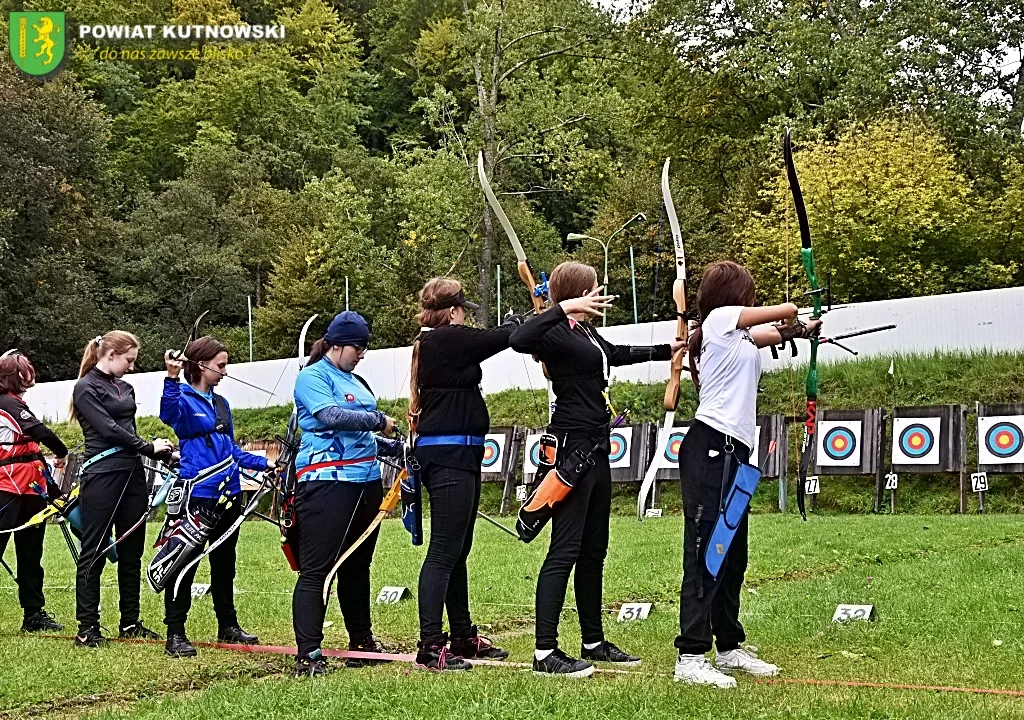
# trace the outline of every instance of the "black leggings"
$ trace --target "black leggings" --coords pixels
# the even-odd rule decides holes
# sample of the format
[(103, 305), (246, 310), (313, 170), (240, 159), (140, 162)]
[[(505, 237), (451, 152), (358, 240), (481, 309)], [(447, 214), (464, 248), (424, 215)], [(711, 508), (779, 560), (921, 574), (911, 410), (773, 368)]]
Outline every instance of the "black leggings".
[[(554, 510), (550, 546), (538, 577), (536, 600), (536, 648), (542, 650), (558, 648), (558, 622), (563, 608), (570, 574), (575, 566), (574, 584), (578, 614), (583, 643), (588, 644), (603, 641), (602, 611), (603, 571), (608, 546), (611, 498), (611, 480), (606, 441), (605, 448), (591, 455), (595, 465)], [(587, 453), (594, 447), (595, 438), (570, 436), (559, 450), (559, 458), (576, 447)]]
[[(43, 589), (44, 573), (41, 562), (43, 553), (45, 529), (46, 523), (41, 523), (13, 533), (17, 565), (17, 579), (19, 602), (26, 618), (43, 608), (45, 604)], [(46, 507), (46, 501), (39, 495), (18, 495), (6, 492), (0, 492), (0, 529), (10, 529), (23, 524)], [(0, 534), (0, 559), (2, 557), (12, 533)]]
[[(142, 461), (132, 468), (103, 472), (88, 472), (81, 481), (80, 500), (82, 527), (81, 549), (76, 580), (76, 615), (81, 630), (100, 626), (100, 580), (106, 559), (105, 550), (109, 542), (111, 525), (116, 529), (116, 536), (120, 537), (142, 518), (148, 507), (148, 494)], [(145, 544), (145, 523), (117, 546), (117, 573), (119, 593), (120, 627), (124, 628), (139, 622), (140, 601), (141, 560)], [(102, 559), (95, 559), (98, 553), (103, 553)]]
[[(382, 484), (378, 481), (360, 483), (340, 481), (312, 481), (298, 483), (294, 504), (295, 516), (294, 540), (300, 571), (293, 595), (293, 622), (299, 657), (308, 657), (309, 653), (321, 647), (326, 609), (322, 598), (324, 581), (337, 559), (369, 526), (378, 513), (383, 496)], [(335, 580), (340, 606), (351, 644), (364, 641), (372, 636), (370, 604), (370, 567), (379, 531), (379, 526), (342, 565)]]
[(430, 498), (430, 542), (419, 578), (419, 615), (421, 640), (429, 641), (443, 633), (442, 614), (446, 607), (453, 637), (463, 637), (469, 634), (472, 624), (469, 606), (468, 578), (466, 564), (472, 545), (476, 514), (479, 505), (481, 484), (480, 471), (469, 471), (430, 464), (424, 469), (422, 479)]
[[(236, 549), (239, 533), (237, 531), (208, 556), (210, 567), (210, 591), (219, 628), (226, 628), (238, 624), (233, 593), (233, 583), (236, 571)], [(198, 564), (191, 568), (181, 582), (177, 596), (172, 599), (174, 584), (177, 576), (169, 578), (164, 594), (165, 620), (168, 634), (185, 634), (185, 625), (192, 602), (191, 586), (198, 569)], [(234, 497), (231, 507), (224, 511), (211, 533), (208, 542), (212, 543), (222, 536), (241, 513), (243, 497), (239, 495)], [(189, 502), (192, 507), (211, 507), (217, 503), (217, 498), (207, 499), (193, 499)], [(196, 553), (202, 553), (200, 548)]]
[[(748, 518), (745, 514), (732, 541), (717, 579), (712, 577), (705, 565), (705, 552), (716, 521), (722, 497), (726, 435), (699, 421), (694, 421), (681, 445), (679, 461), (681, 489), (685, 514), (683, 576), (680, 595), (680, 632), (674, 644), (681, 654), (704, 654), (711, 650), (713, 638), (718, 651), (723, 652), (738, 648), (745, 640), (744, 629), (739, 620), (740, 596), (748, 559)], [(750, 451), (745, 445), (732, 438), (734, 450), (730, 474), (734, 478), (737, 462), (748, 462)], [(698, 537), (701, 543), (699, 552), (697, 546)]]

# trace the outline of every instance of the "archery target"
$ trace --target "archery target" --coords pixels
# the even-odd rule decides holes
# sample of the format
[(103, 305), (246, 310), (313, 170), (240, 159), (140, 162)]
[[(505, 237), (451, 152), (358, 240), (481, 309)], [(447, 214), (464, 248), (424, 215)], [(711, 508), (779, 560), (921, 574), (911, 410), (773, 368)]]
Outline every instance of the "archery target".
[(525, 442), (525, 448), (523, 464), (523, 475), (536, 473), (539, 462), (540, 443), (541, 433), (537, 433), (528, 435)]
[(901, 418), (893, 418), (892, 464), (935, 465), (940, 464), (939, 441), (941, 434), (941, 417), (925, 418)]
[(817, 466), (822, 467), (830, 466), (847, 467), (858, 467), (861, 463), (861, 447), (862, 421), (818, 421), (817, 428), (818, 443), (817, 450)]
[(611, 469), (624, 468), (630, 467), (632, 458), (631, 452), (633, 427), (621, 427), (611, 431), (609, 439), (609, 465)]
[(1015, 464), (1024, 463), (1024, 416), (990, 416), (986, 417), (978, 417), (979, 464), (985, 465), (994, 464)]
[(657, 453), (655, 459), (658, 469), (677, 469), (681, 445), (690, 426), (669, 427), (667, 434), (664, 428), (659, 429)]
[(485, 436), (483, 460), (481, 462), (481, 471), (485, 473), (490, 473), (501, 472), (503, 465), (506, 437), (506, 433), (490, 433)]

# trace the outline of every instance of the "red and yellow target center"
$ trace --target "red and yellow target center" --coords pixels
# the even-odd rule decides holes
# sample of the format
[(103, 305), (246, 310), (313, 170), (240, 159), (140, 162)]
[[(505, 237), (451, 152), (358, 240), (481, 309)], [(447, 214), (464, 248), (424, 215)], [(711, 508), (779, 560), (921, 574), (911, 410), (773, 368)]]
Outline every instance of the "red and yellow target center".
[(842, 450), (846, 448), (847, 442), (845, 438), (841, 436), (833, 438), (832, 443), (834, 449), (838, 450)]
[(998, 433), (995, 439), (996, 445), (1001, 448), (1007, 448), (1011, 447), (1013, 440), (1011, 433), (1007, 432)]
[(909, 442), (912, 447), (917, 448), (923, 446), (924, 440), (922, 436), (918, 434), (915, 434), (910, 437)]

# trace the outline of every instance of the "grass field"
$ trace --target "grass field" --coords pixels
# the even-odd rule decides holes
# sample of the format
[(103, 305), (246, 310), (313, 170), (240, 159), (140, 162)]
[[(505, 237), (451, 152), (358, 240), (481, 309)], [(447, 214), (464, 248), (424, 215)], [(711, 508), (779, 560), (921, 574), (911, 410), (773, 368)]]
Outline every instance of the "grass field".
[[(737, 691), (686, 688), (672, 683), (680, 559), (680, 517), (644, 522), (614, 516), (604, 592), (608, 638), (645, 659), (634, 675), (600, 674), (579, 682), (536, 678), (527, 669), (479, 667), (460, 676), (435, 676), (395, 664), (357, 670), (340, 668), (327, 678), (292, 680), (290, 657), (202, 650), (196, 659), (165, 659), (161, 646), (117, 645), (98, 650), (73, 649), (73, 568), (59, 532), (49, 529), (46, 554), (48, 607), (68, 626), (66, 640), (21, 636), (16, 592), (9, 576), (0, 577), (0, 717), (51, 716), (186, 718), (427, 717), (480, 718), (570, 717), (575, 718), (709, 717), (722, 718), (1024, 718), (1024, 697), (887, 688), (762, 684), (741, 678)], [(751, 561), (742, 614), (750, 643), (783, 668), (784, 678), (1015, 690), (1024, 695), (1024, 521), (1015, 516), (815, 516), (803, 524), (792, 515), (755, 515), (751, 525)], [(547, 538), (526, 546), (479, 522), (470, 570), (475, 619), (518, 661), (528, 661), (532, 650), (533, 589)], [(263, 523), (247, 523), (242, 530), (236, 597), (242, 624), (267, 643), (291, 645), (290, 592), (295, 580), (278, 548), (275, 529)], [(373, 569), (374, 592), (384, 585), (415, 586), (423, 548), (412, 548), (398, 520), (385, 522)], [(416, 603), (374, 607), (376, 635), (397, 650), (412, 650), (416, 636)], [(876, 604), (878, 621), (837, 626), (829, 621), (838, 602)], [(216, 629), (209, 597), (196, 601), (188, 628), (192, 640), (213, 641)], [(613, 612), (622, 601), (652, 600), (655, 612), (644, 622), (616, 624)], [(104, 575), (103, 625), (117, 628), (115, 574), (108, 568)], [(336, 604), (331, 604), (325, 646), (340, 648), (347, 642)], [(162, 599), (143, 589), (143, 619), (161, 631)], [(580, 649), (574, 611), (567, 609), (562, 621), (562, 646), (572, 653)]]

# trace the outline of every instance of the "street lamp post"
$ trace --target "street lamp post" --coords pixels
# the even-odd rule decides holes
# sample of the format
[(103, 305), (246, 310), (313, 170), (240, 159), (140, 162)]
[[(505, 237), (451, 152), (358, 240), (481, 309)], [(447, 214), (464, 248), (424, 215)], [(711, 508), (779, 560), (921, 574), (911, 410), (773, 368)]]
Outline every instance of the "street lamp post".
[[(613, 233), (605, 240), (584, 234), (570, 233), (566, 236), (568, 241), (581, 241), (587, 239), (595, 240), (601, 245), (604, 251), (604, 269), (603, 284), (605, 294), (608, 294), (608, 262), (610, 243), (614, 237), (628, 228), (640, 222), (646, 222), (646, 216), (641, 212), (635, 215)], [(602, 318), (602, 326), (606, 326), (606, 313)]]

